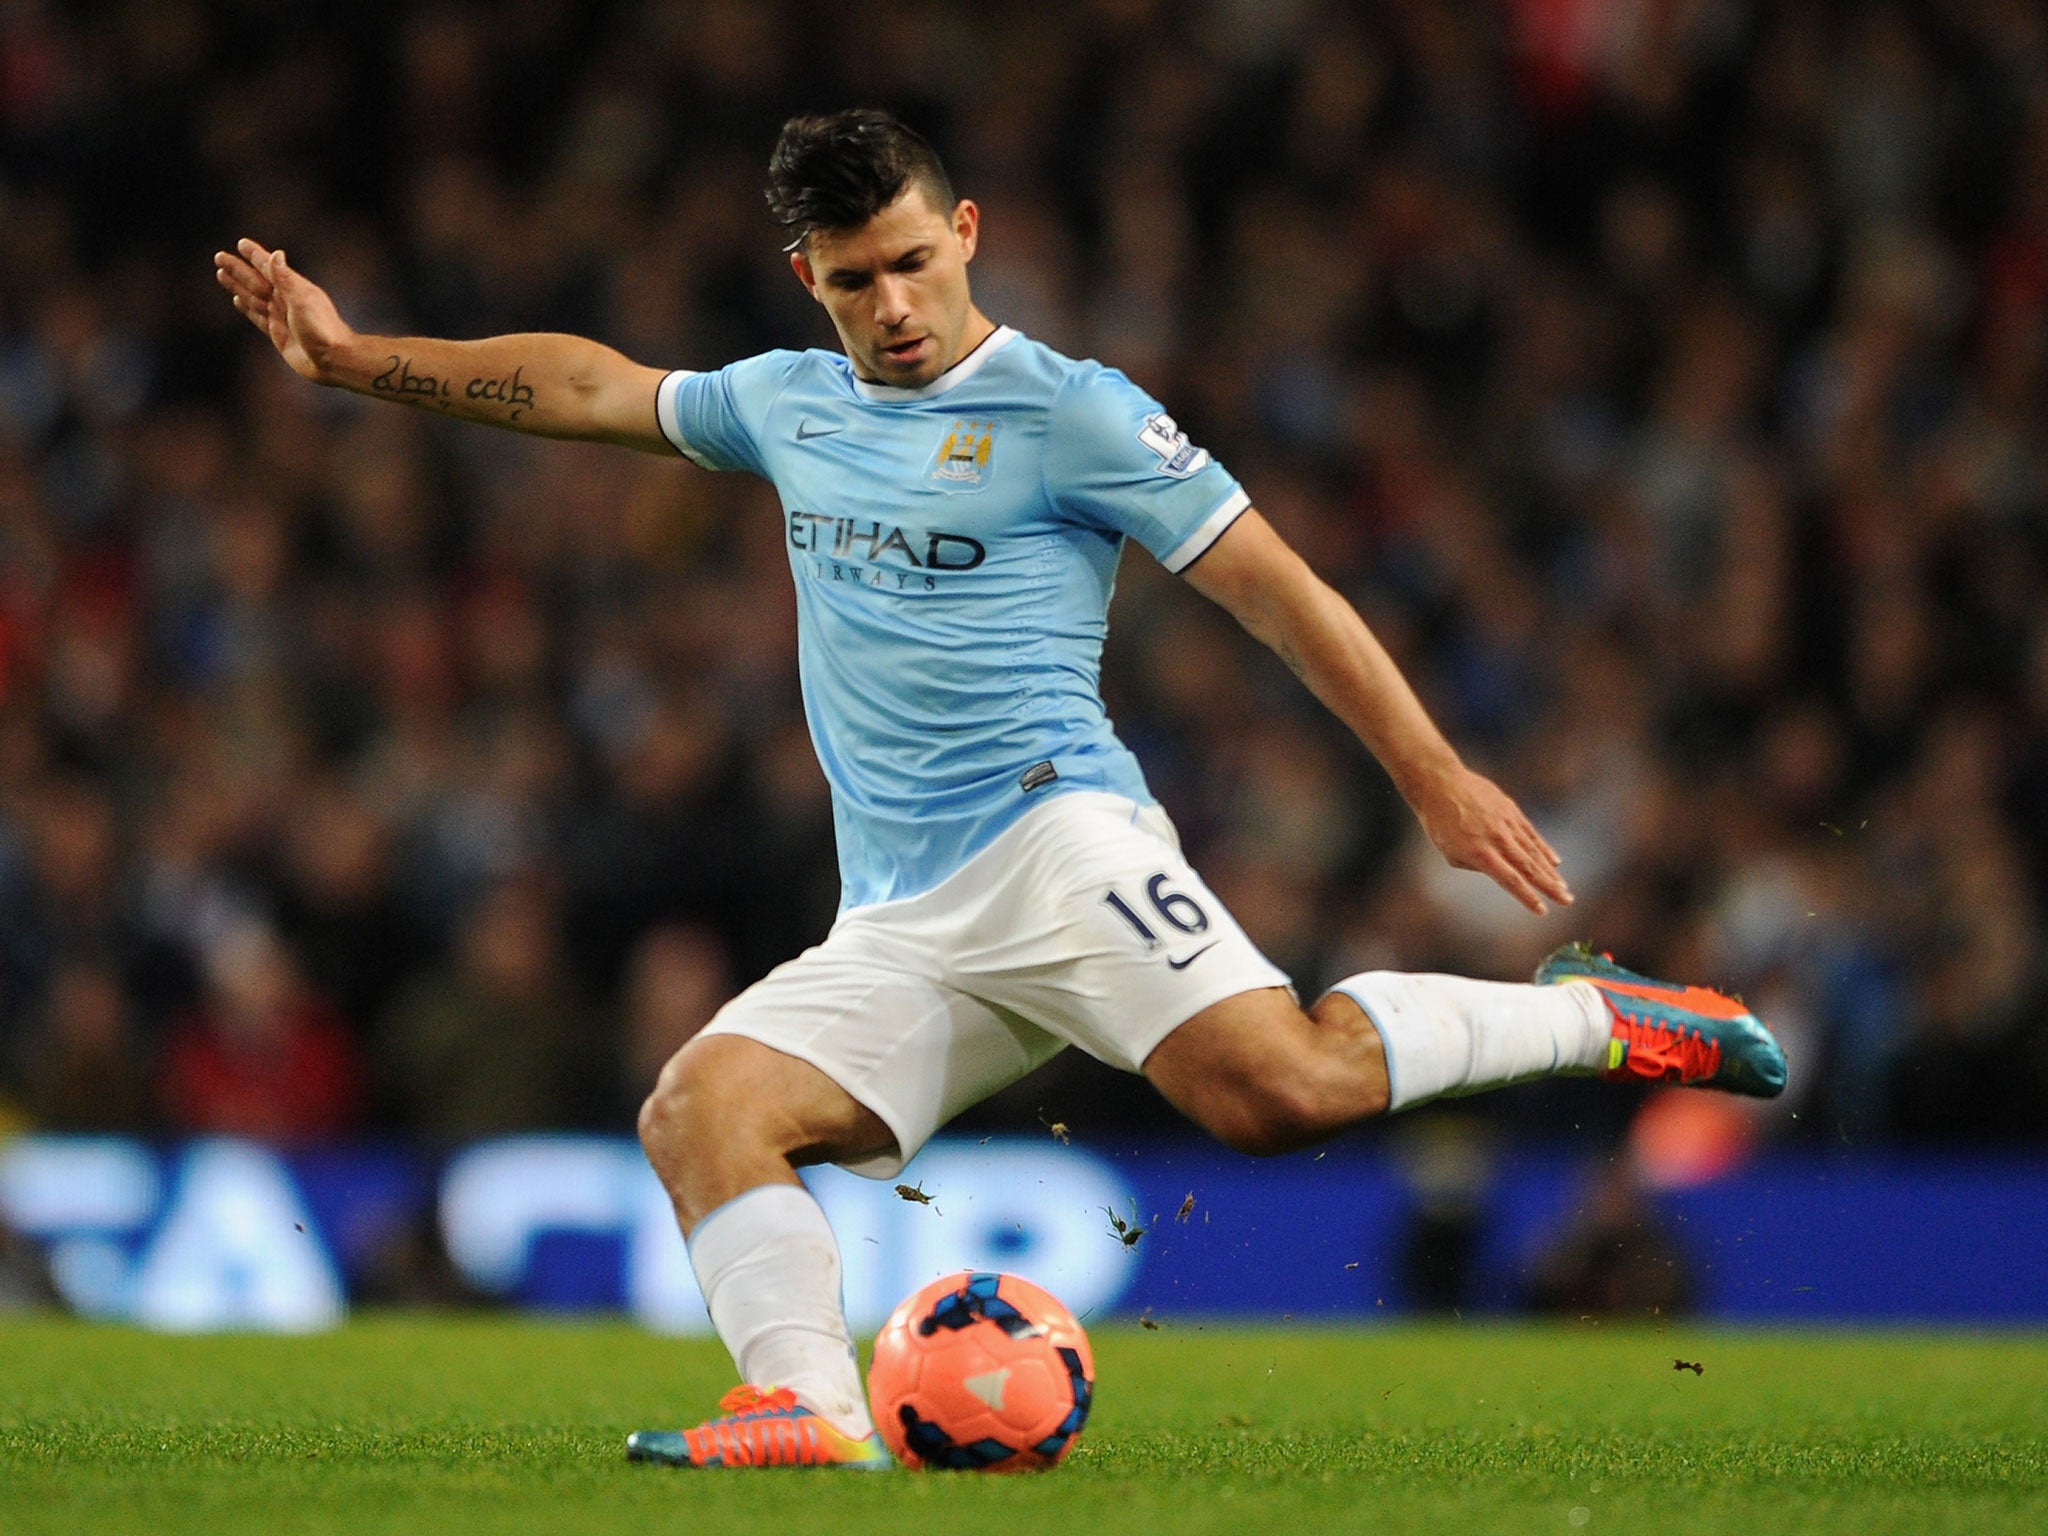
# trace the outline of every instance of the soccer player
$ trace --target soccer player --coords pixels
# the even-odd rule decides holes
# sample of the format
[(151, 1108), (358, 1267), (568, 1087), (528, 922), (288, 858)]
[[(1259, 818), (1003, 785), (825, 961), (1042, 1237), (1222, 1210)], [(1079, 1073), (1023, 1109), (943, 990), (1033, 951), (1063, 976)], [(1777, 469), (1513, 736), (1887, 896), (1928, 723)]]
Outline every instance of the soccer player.
[(829, 936), (734, 999), (666, 1065), (639, 1118), (642, 1143), (672, 1198), (712, 1320), (745, 1381), (705, 1425), (633, 1435), (630, 1456), (683, 1466), (887, 1465), (869, 1419), (841, 1299), (836, 1239), (795, 1170), (822, 1161), (890, 1179), (947, 1120), (1070, 1045), (1148, 1079), (1187, 1116), (1232, 1147), (1260, 1154), (1300, 1147), (1371, 1116), (1557, 1072), (1688, 1083), (1768, 1097), (1782, 1091), (1785, 1058), (1761, 1023), (1735, 999), (1638, 976), (1576, 946), (1552, 954), (1529, 985), (1381, 971), (1351, 977), (1306, 1009), (1183, 857), (1174, 830), (1109, 724), (1096, 686), (1107, 608), (1123, 543), (1133, 539), (1274, 650), (1383, 763), (1433, 843), (1454, 866), (1484, 872), (1535, 913), (1572, 900), (1554, 852), (1505, 792), (1461, 762), (1360, 617), (1275, 534), (1234, 479), (1121, 373), (1065, 357), (982, 314), (969, 291), (980, 211), (955, 194), (931, 146), (885, 113), (860, 110), (786, 123), (770, 159), (768, 198), (797, 278), (829, 314), (845, 353), (774, 351), (708, 373), (647, 368), (594, 341), (556, 334), (455, 341), (361, 335), (281, 252), (245, 240), (215, 258), (219, 282), (298, 373), (321, 384), (532, 434), (603, 441), (767, 477), (779, 492), (798, 603), (800, 676), (808, 723), (830, 786), (844, 887)]

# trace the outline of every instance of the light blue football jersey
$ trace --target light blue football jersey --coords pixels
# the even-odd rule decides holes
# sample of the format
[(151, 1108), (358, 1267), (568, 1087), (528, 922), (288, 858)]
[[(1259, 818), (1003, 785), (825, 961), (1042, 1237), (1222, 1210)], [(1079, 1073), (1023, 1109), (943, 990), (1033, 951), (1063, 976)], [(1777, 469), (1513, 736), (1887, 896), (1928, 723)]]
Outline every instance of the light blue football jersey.
[(657, 391), (660, 429), (682, 453), (708, 469), (754, 471), (779, 491), (797, 597), (801, 685), (808, 724), (831, 790), (842, 879), (841, 910), (913, 896), (936, 886), (1045, 796), (1100, 789), (1152, 804), (1137, 761), (1115, 736), (1098, 693), (1099, 665), (1122, 541), (1134, 537), (1174, 572), (1204, 553), (1248, 504), (1236, 481), (1182, 433), (1158, 404), (1116, 370), (1065, 357), (1004, 326), (928, 386), (909, 390), (859, 380), (844, 355), (819, 350), (769, 352), (712, 372), (671, 372)]

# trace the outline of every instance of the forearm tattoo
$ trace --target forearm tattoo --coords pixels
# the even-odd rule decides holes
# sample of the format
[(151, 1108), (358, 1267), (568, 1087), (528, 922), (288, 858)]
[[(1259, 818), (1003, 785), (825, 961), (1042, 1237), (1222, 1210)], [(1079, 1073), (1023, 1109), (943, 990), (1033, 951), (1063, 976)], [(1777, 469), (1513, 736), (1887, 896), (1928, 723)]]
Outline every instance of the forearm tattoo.
[(389, 367), (372, 380), (371, 387), (374, 391), (419, 404), (443, 405), (450, 395), (450, 382), (431, 374), (414, 372), (411, 358), (393, 354), (388, 357)]
[(494, 378), (476, 377), (469, 380), (465, 387), (465, 397), (472, 401), (503, 404), (510, 407), (506, 420), (516, 422), (526, 410), (532, 409), (537, 402), (533, 387), (522, 381), (523, 367), (516, 366), (508, 377)]
[[(373, 392), (411, 403), (443, 410), (452, 409), (456, 397), (454, 380), (414, 370), (412, 358), (390, 353), (387, 368), (370, 382)], [(509, 376), (494, 377), (478, 375), (461, 386), (461, 398), (479, 407), (503, 407), (503, 421), (516, 424), (526, 412), (537, 407), (537, 395), (533, 386), (523, 381), (523, 365), (515, 367)], [(486, 409), (482, 413), (484, 419), (495, 419), (500, 413)]]

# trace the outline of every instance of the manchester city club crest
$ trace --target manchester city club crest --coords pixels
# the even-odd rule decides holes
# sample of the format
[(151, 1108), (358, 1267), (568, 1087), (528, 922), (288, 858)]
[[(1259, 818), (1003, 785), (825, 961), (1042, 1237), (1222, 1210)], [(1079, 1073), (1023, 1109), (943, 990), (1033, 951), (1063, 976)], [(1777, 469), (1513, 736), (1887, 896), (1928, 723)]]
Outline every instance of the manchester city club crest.
[(934, 455), (928, 475), (928, 481), (940, 490), (956, 493), (977, 492), (984, 488), (991, 472), (993, 447), (997, 423), (987, 420), (957, 419), (951, 422)]

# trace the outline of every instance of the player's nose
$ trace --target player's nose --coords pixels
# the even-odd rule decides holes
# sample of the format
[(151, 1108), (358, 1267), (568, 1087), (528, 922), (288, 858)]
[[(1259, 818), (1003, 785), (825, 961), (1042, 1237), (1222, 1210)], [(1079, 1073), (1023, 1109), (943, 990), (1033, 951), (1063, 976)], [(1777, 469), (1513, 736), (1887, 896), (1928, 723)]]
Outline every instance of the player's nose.
[(909, 285), (900, 278), (886, 277), (876, 283), (874, 287), (877, 323), (886, 328), (898, 327), (909, 319), (911, 312)]

